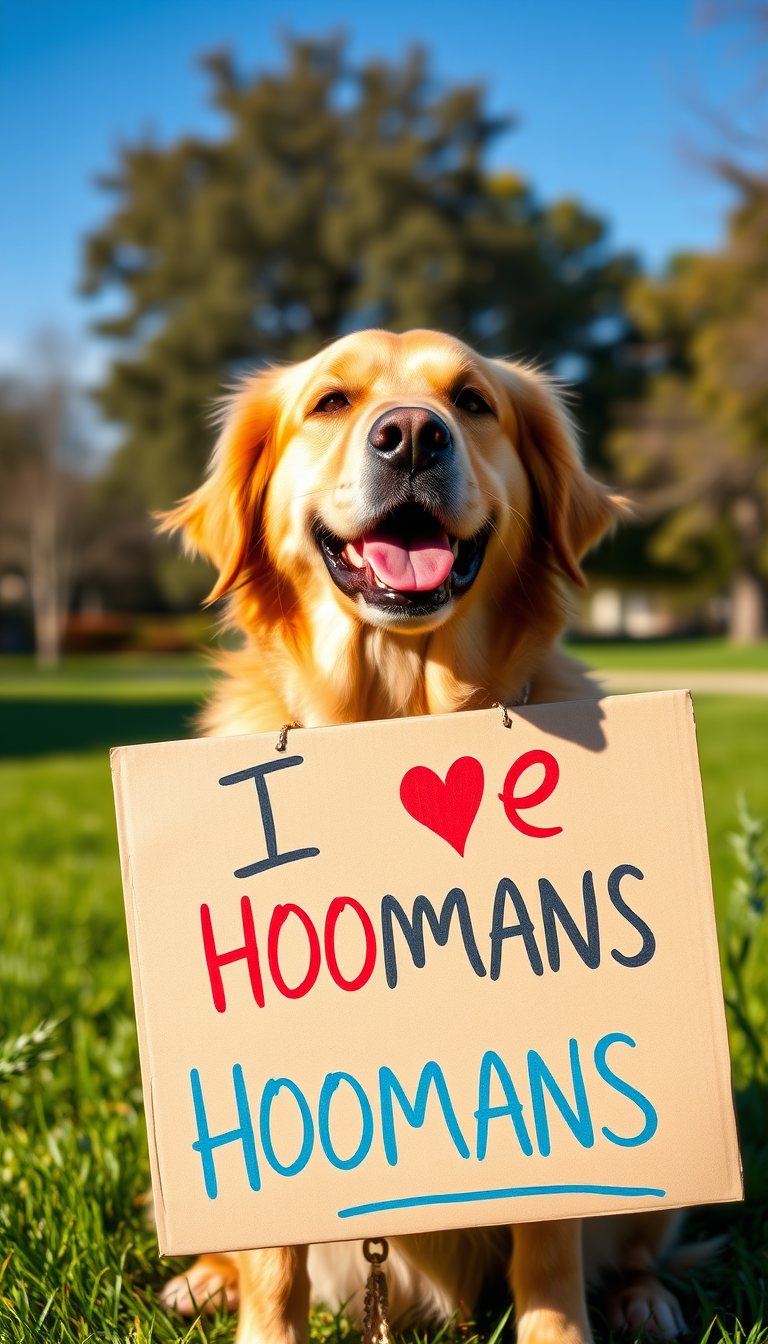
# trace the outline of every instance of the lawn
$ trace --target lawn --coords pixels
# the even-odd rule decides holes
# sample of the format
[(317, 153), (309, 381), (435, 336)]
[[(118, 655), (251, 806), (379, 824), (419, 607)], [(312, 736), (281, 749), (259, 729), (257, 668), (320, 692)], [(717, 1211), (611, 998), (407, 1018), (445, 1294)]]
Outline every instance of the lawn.
[(748, 672), (768, 672), (768, 641), (748, 646), (732, 645), (724, 639), (663, 640), (643, 642), (624, 641), (574, 642), (569, 645), (568, 652), (593, 666), (607, 669), (641, 671), (666, 670)]
[[(15, 663), (0, 673), (0, 808), (2, 839), (0, 975), (0, 1086), (0, 1341), (131, 1341), (232, 1340), (235, 1324), (222, 1315), (195, 1327), (158, 1309), (155, 1293), (174, 1265), (160, 1262), (143, 1203), (149, 1180), (108, 761), (105, 748), (114, 742), (187, 735), (208, 674), (201, 659), (73, 664), (45, 677)], [(762, 1321), (768, 1228), (768, 1184), (765, 1167), (765, 1112), (754, 1087), (740, 1098), (749, 1198), (746, 1205), (696, 1212), (690, 1222), (693, 1237), (731, 1231), (726, 1254), (679, 1288), (694, 1339), (701, 1339), (716, 1313), (730, 1333), (737, 1317), (746, 1333)], [(736, 792), (743, 789), (754, 811), (768, 815), (768, 698), (698, 696), (696, 708), (717, 904), (723, 913), (735, 869), (727, 837), (736, 822)], [(348, 1333), (344, 1322), (315, 1313), (312, 1337), (333, 1340)], [(44, 1018), (59, 1022), (49, 1040), (7, 1044)], [(482, 1319), (478, 1329), (487, 1336), (492, 1318)], [(610, 1338), (595, 1316), (598, 1337)]]

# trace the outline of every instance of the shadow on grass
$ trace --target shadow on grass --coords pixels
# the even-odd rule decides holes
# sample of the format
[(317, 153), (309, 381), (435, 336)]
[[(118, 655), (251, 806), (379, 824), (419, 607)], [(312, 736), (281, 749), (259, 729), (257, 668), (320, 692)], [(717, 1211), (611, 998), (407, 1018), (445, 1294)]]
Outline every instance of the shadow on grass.
[(167, 700), (159, 703), (93, 700), (3, 698), (0, 702), (0, 758), (37, 756), (54, 753), (79, 751), (145, 742), (188, 738), (195, 735), (194, 721), (197, 705), (193, 699)]

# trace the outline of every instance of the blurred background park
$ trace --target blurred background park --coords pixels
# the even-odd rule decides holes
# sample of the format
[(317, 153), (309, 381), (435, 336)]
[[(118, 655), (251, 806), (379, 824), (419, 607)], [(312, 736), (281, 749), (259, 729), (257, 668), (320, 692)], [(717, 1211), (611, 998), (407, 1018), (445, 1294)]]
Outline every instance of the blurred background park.
[[(768, 701), (768, 7), (763, 0), (481, 0), (363, 7), (348, 0), (1, 0), (0, 19), (0, 776), (3, 827), (0, 906), (0, 1340), (231, 1340), (234, 1324), (224, 1313), (191, 1326), (158, 1309), (155, 1294), (165, 1276), (142, 1206), (148, 1175), (106, 747), (189, 734), (213, 674), (208, 653), (219, 641), (217, 609), (201, 607), (213, 576), (155, 534), (150, 516), (198, 485), (213, 439), (211, 407), (224, 386), (263, 361), (303, 359), (335, 336), (368, 326), (441, 328), (488, 353), (534, 359), (565, 384), (590, 469), (634, 499), (633, 519), (589, 557), (590, 592), (575, 599), (567, 642), (618, 692), (688, 685), (694, 690), (748, 1196), (745, 1207), (697, 1213), (691, 1235), (729, 1234), (727, 1250), (678, 1289), (695, 1336), (766, 1341), (764, 1283), (768, 1251), (768, 936), (765, 929)], [(313, 1338), (340, 1339), (350, 1332), (341, 1318), (315, 1313)]]

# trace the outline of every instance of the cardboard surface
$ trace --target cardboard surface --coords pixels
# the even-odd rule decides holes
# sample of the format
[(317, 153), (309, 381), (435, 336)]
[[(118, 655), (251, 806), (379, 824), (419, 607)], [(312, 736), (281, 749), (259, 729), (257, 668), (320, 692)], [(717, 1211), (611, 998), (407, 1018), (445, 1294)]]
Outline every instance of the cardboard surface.
[(290, 732), (284, 756), (275, 751), (276, 734), (117, 748), (112, 760), (160, 1249), (168, 1254), (332, 1240), (740, 1199), (742, 1189), (691, 697), (683, 691), (516, 709), (506, 730), (499, 710)]

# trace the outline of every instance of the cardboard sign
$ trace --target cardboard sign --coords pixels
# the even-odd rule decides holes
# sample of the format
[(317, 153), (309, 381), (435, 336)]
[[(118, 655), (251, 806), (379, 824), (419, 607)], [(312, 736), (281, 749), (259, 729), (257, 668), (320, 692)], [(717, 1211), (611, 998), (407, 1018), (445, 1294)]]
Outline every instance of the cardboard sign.
[(734, 1200), (742, 1191), (691, 697), (682, 691), (520, 709), (505, 728), (500, 709), (290, 732), (285, 753), (276, 752), (276, 733), (118, 748), (112, 758), (160, 1250), (171, 1254), (323, 1241)]

